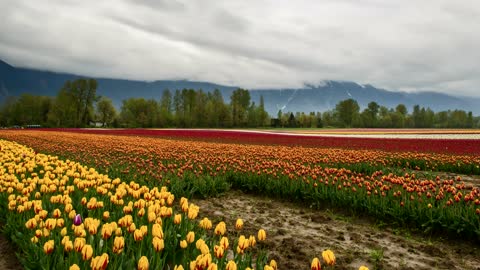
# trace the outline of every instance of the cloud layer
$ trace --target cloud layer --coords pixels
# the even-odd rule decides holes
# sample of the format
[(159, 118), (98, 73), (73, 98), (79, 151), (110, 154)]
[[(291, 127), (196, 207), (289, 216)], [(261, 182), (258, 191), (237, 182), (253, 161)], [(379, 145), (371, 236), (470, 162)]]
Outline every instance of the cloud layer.
[(208, 0), (114, 0), (92, 1), (57, 0), (53, 1), (0, 0), (0, 58), (13, 65), (96, 76), (147, 80), (166, 79), (184, 79), (208, 81), (251, 88), (282, 87), (301, 87), (305, 82), (317, 83), (323, 80), (346, 80), (369, 84), (394, 90), (431, 90), (453, 94), (480, 96), (480, 2), (476, 0), (451, 1), (447, 0), (404, 1), (400, 0), (299, 0), (295, 1), (279, 0), (220, 1)]

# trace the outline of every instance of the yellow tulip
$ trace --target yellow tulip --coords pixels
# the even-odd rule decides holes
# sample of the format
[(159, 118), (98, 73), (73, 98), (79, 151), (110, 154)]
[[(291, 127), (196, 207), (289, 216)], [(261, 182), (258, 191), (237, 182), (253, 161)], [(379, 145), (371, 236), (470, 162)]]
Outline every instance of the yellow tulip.
[(103, 239), (107, 239), (110, 238), (113, 233), (113, 225), (112, 227), (109, 223), (105, 223), (107, 224), (102, 225), (101, 231), (101, 235)]
[(224, 255), (224, 249), (221, 245), (219, 246), (220, 245), (215, 245), (214, 248), (214, 254), (216, 258), (221, 259)]
[(107, 268), (109, 261), (109, 257), (107, 253), (103, 253), (102, 255), (94, 257), (91, 261), (90, 265), (92, 269), (93, 270), (104, 270)]
[(334, 253), (330, 250), (326, 249), (328, 250), (323, 251), (322, 254), (323, 259), (327, 265), (331, 265), (331, 266), (335, 265), (335, 257)]
[(35, 218), (32, 218), (28, 220), (25, 224), (26, 228), (31, 229), (33, 229), (37, 227), (37, 222)]
[(226, 231), (226, 226), (225, 221), (224, 223), (223, 221), (218, 224), (217, 225), (214, 231), (215, 234), (218, 235), (224, 235)]
[(208, 266), (207, 270), (218, 270), (218, 268), (217, 264), (213, 263), (212, 263)]
[(175, 198), (174, 194), (169, 193), (168, 197), (167, 198), (167, 205), (171, 206), (173, 203)]
[(224, 250), (227, 250), (229, 246), (229, 243), (228, 238), (224, 237), (222, 237), (220, 241), (220, 245), (222, 246)]
[(56, 226), (60, 228), (64, 227), (65, 222), (63, 218), (60, 218), (56, 220)]
[(361, 266), (360, 265), (359, 270), (369, 270), (369, 268), (365, 266)]
[(81, 251), (82, 257), (82, 259), (86, 261), (91, 259), (93, 254), (93, 249), (91, 245), (85, 244), (87, 245), (84, 245)]
[(50, 235), (50, 230), (49, 230), (46, 228), (44, 228), (43, 231), (43, 236), (45, 237), (49, 237)]
[(70, 240), (70, 237), (68, 236), (63, 236), (63, 237), (61, 241), (62, 246), (63, 245), (68, 241)]
[(110, 214), (109, 211), (104, 211), (103, 215), (103, 219), (106, 220), (108, 220), (110, 218)]
[(54, 240), (51, 240), (47, 241), (44, 245), (44, 252), (47, 254), (49, 254), (53, 252), (54, 248)]
[(149, 268), (149, 264), (148, 260), (146, 256), (142, 256), (138, 262), (138, 266), (137, 269), (140, 270), (148, 270)]
[(311, 270), (321, 270), (321, 266), (320, 261), (316, 256), (312, 261), (311, 266)]
[(54, 209), (53, 213), (53, 217), (55, 218), (59, 218), (61, 216), (61, 212), (60, 209), (56, 208), (58, 209)]
[(91, 235), (95, 235), (97, 232), (99, 224), (100, 226), (100, 221), (99, 219), (87, 218), (86, 218), (84, 222), (86, 230), (88, 230), (88, 231)]
[(227, 263), (227, 264), (225, 269), (228, 270), (237, 270), (237, 266), (235, 262), (231, 260)]
[(193, 204), (194, 203), (190, 204), (188, 211), (188, 215), (187, 213), (188, 218), (192, 220), (196, 218), (198, 214), (199, 210), (199, 207), (195, 205)]
[(241, 230), (242, 229), (244, 224), (242, 219), (237, 219), (235, 226), (236, 231), (237, 230)]
[(249, 240), (249, 246), (254, 247), (255, 247), (256, 243), (256, 240), (254, 236), (252, 235), (251, 234), (248, 240)]
[(77, 215), (75, 210), (71, 210), (68, 214), (69, 219), (73, 220), (75, 217)]
[(205, 253), (198, 256), (196, 260), (196, 267), (199, 269), (206, 269), (210, 264), (211, 266), (212, 260), (211, 256), (209, 253)]
[(174, 224), (179, 225), (181, 222), (182, 218), (181, 214), (176, 214), (174, 217)]
[(186, 240), (181, 240), (180, 243), (180, 247), (183, 249), (187, 248), (188, 244)]
[(161, 238), (162, 240), (163, 238), (163, 231), (162, 226), (156, 223), (154, 225), (153, 223), (152, 230), (152, 236)]
[(266, 239), (266, 233), (264, 229), (260, 229), (258, 232), (258, 233), (257, 237), (259, 241), (265, 241)]
[(152, 240), (152, 243), (154, 248), (156, 252), (159, 252), (163, 250), (164, 248), (164, 240), (160, 238), (156, 237), (155, 236)]
[(142, 231), (138, 229), (137, 228), (134, 232), (134, 240), (138, 242), (139, 241), (143, 240), (143, 237), (144, 235)]
[(52, 218), (50, 218), (45, 221), (45, 228), (49, 230), (51, 230), (55, 229), (56, 225), (56, 219)]
[(174, 270), (184, 270), (183, 266), (181, 265), (177, 265), (179, 266), (175, 265)]
[(69, 252), (72, 251), (74, 246), (73, 247), (73, 242), (70, 240), (69, 240), (65, 242), (64, 246), (64, 250), (65, 252)]
[(137, 214), (139, 217), (143, 217), (145, 214), (145, 208), (141, 208), (137, 213)]
[(277, 270), (277, 264), (275, 260), (273, 258), (270, 262), (269, 266), (271, 266), (273, 270)]
[(148, 221), (149, 223), (153, 223), (155, 221), (157, 217), (156, 218), (156, 213), (153, 211), (149, 211), (147, 217), (148, 217)]
[(143, 234), (145, 237), (148, 233), (148, 227), (146, 225), (142, 225), (140, 228), (140, 230)]
[(248, 248), (248, 243), (249, 243), (247, 239), (246, 239), (244, 235), (241, 235), (238, 240), (238, 246), (242, 251)]
[(136, 226), (135, 223), (133, 223), (128, 227), (127, 231), (130, 233), (132, 233), (136, 230)]
[(195, 233), (192, 231), (190, 231), (186, 236), (186, 241), (189, 243), (193, 243), (195, 240)]
[(263, 270), (274, 270), (271, 266), (267, 265), (265, 265)]
[(200, 227), (206, 230), (210, 230), (212, 227), (212, 223), (209, 219), (205, 217), (205, 218), (202, 219), (199, 224)]
[(74, 264), (70, 266), (69, 269), (70, 270), (80, 270), (80, 267), (76, 264)]
[(65, 213), (69, 214), (73, 209), (73, 205), (71, 204), (66, 204), (64, 210)]
[(113, 252), (117, 254), (119, 254), (123, 251), (125, 243), (124, 241), (124, 237), (118, 236), (117, 235), (114, 239)]
[(207, 244), (203, 244), (200, 248), (201, 253), (204, 255), (209, 254), (210, 251), (208, 246)]
[(189, 208), (188, 203), (188, 199), (184, 197), (183, 196), (180, 200), (180, 204), (182, 209), (182, 211), (186, 213), (187, 212)]

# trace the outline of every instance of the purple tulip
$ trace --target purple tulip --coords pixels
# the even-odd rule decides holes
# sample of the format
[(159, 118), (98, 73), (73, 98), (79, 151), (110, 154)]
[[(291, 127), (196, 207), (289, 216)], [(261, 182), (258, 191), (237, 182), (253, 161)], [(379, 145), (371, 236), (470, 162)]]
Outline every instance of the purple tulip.
[(74, 217), (73, 222), (73, 224), (76, 226), (80, 226), (78, 225), (82, 224), (82, 219), (80, 214), (78, 214)]

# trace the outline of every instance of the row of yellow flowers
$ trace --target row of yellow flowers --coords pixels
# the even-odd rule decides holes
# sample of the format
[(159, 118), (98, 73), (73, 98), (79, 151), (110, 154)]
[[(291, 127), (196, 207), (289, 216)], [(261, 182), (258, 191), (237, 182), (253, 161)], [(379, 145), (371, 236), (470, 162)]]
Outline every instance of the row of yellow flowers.
[[(129, 183), (100, 174), (95, 170), (70, 160), (63, 161), (54, 156), (35, 153), (33, 150), (16, 143), (0, 140), (0, 203), (6, 205), (8, 210), (0, 210), (0, 215), (6, 219), (5, 230), (22, 251), (20, 258), (26, 268), (59, 269), (117, 269), (121, 267), (125, 269), (230, 269), (277, 269), (277, 263), (273, 260), (268, 261), (267, 252), (263, 243), (266, 239), (266, 233), (262, 228), (254, 235), (243, 234), (243, 220), (238, 219), (231, 230), (227, 229), (227, 224), (221, 220), (213, 228), (213, 222), (206, 217), (198, 220), (199, 207), (182, 197), (179, 204), (175, 204), (175, 196), (164, 188), (142, 186), (133, 181)], [(335, 258), (332, 251), (325, 251), (322, 255), (326, 265), (335, 265)], [(312, 269), (320, 269), (320, 262), (316, 257), (312, 262)]]

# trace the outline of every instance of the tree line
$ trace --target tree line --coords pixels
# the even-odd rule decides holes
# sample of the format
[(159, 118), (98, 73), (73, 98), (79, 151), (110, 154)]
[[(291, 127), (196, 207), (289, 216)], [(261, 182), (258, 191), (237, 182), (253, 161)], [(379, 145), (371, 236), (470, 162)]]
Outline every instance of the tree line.
[(359, 128), (480, 128), (480, 117), (474, 117), (471, 111), (467, 112), (463, 110), (452, 110), (435, 112), (429, 108), (421, 107), (418, 105), (413, 106), (413, 110), (409, 113), (407, 107), (403, 104), (399, 104), (394, 108), (388, 108), (372, 101), (362, 111), (356, 100), (352, 99), (346, 99), (337, 103), (334, 109), (322, 113), (316, 112), (311, 112), (307, 114), (303, 112), (296, 112), (295, 114), (291, 112), (283, 113), (279, 111), (274, 125), (284, 127), (300, 127), (304, 128), (319, 127), (336, 127)]
[(70, 127), (88, 127), (92, 126), (136, 128), (170, 127), (191, 128), (225, 128), (238, 127), (242, 128), (267, 127), (293, 127), (310, 128), (333, 127), (374, 128), (473, 128), (480, 127), (480, 119), (467, 112), (460, 110), (434, 112), (433, 110), (415, 105), (410, 114), (405, 105), (400, 104), (393, 108), (382, 106), (375, 102), (370, 102), (362, 112), (358, 103), (353, 99), (342, 100), (331, 110), (324, 112), (285, 112), (279, 111), (275, 118), (270, 116), (265, 110), (265, 103), (262, 95), (258, 105), (252, 101), (248, 90), (240, 88), (232, 92), (229, 103), (225, 102), (220, 90), (216, 89), (212, 92), (190, 89), (164, 90), (160, 99), (130, 98), (122, 101), (119, 113), (109, 98), (97, 95), (97, 81), (93, 79), (79, 79), (72, 81), (67, 81), (55, 97), (39, 96), (28, 94), (8, 98), (0, 108), (0, 126), (8, 127), (15, 126)]
[(209, 127), (225, 128), (236, 127), (265, 127), (270, 125), (270, 119), (268, 114), (265, 110), (263, 97), (260, 98), (260, 102), (257, 106), (251, 99), (249, 91), (241, 88), (234, 90), (230, 98), (230, 103), (225, 102), (220, 90), (216, 89), (210, 93), (202, 90), (186, 89), (172, 91), (168, 89), (164, 90), (160, 100), (140, 98), (130, 98), (122, 101), (120, 110), (118, 113), (110, 98), (96, 95), (97, 85), (96, 79), (79, 79), (74, 81), (67, 81), (55, 97), (39, 96), (24, 94), (17, 98), (13, 97), (8, 98), (0, 108), (0, 125), (5, 127), (18, 126), (65, 127), (87, 127), (91, 126), (137, 128), (168, 127), (180, 127), (184, 128)]

